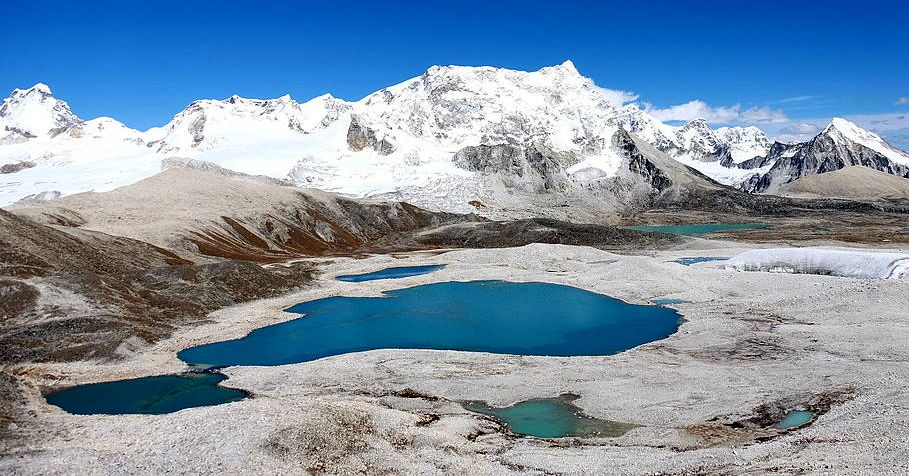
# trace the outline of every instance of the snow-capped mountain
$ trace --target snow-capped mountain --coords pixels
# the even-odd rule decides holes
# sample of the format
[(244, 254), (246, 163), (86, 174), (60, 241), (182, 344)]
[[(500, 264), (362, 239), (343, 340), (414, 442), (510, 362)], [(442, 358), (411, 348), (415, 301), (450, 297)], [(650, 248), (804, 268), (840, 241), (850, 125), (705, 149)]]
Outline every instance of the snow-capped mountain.
[(69, 132), (76, 132), (82, 124), (81, 120), (73, 114), (68, 105), (64, 102), (54, 98), (49, 87), (40, 83), (28, 89), (14, 89), (10, 96), (0, 104), (0, 143), (6, 144), (38, 137), (52, 137)]
[(858, 165), (885, 172), (894, 175), (909, 178), (909, 155), (892, 147), (875, 134), (865, 130), (844, 119), (834, 118), (822, 132), (807, 142), (792, 144), (774, 143), (768, 155), (738, 165), (746, 170), (761, 170), (742, 184), (742, 188), (750, 192), (775, 193), (784, 185), (805, 176), (823, 173), (841, 169), (848, 166)]
[[(789, 168), (820, 170), (808, 161), (805, 166), (787, 165), (806, 145), (774, 144), (756, 127), (726, 127), (712, 130), (702, 119), (677, 127), (660, 122), (620, 93), (600, 88), (568, 62), (531, 72), (488, 67), (434, 66), (421, 75), (349, 103), (326, 94), (300, 104), (288, 96), (266, 100), (231, 97), (225, 100), (195, 100), (165, 125), (141, 133), (107, 117), (83, 122), (42, 83), (27, 90), (15, 90), (0, 108), (0, 205), (44, 192), (51, 196), (90, 190), (102, 191), (131, 183), (158, 172), (163, 160), (175, 157), (210, 162), (237, 172), (289, 179), (297, 184), (357, 196), (391, 196), (436, 209), (472, 211), (471, 201), (515, 207), (541, 193), (557, 200), (583, 196), (607, 206), (661, 193), (660, 180), (628, 151), (627, 142), (646, 142), (650, 163), (667, 164), (653, 154), (664, 154), (724, 184), (756, 191), (774, 191), (768, 183), (800, 176)], [(904, 155), (871, 133), (837, 122), (818, 136), (829, 137), (831, 148), (854, 149), (854, 143), (899, 166)], [(672, 167), (674, 177), (688, 169)], [(891, 167), (892, 173), (903, 174), (901, 167)], [(620, 130), (633, 134), (625, 139)]]

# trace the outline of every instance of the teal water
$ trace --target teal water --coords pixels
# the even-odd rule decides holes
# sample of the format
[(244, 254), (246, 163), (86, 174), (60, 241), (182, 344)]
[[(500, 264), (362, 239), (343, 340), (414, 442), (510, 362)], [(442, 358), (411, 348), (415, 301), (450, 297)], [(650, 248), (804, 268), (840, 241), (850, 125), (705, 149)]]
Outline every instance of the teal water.
[(304, 317), (258, 329), (243, 338), (189, 348), (179, 353), (177, 357), (186, 362), (217, 367), (239, 365), (280, 365), (307, 361), (347, 353), (389, 348), (453, 350), (528, 355), (570, 356), (583, 355), (609, 355), (649, 342), (664, 338), (675, 332), (681, 323), (681, 317), (676, 311), (663, 307), (631, 304), (603, 295), (571, 287), (545, 283), (515, 283), (500, 281), (473, 281), (469, 282), (443, 282), (385, 292), (383, 297), (331, 297), (298, 304), (284, 310)]
[(727, 257), (684, 257), (672, 261), (686, 266), (690, 266), (694, 264), (705, 262), (720, 261), (724, 261), (730, 259)]
[(337, 280), (348, 282), (359, 282), (386, 279), (395, 279), (427, 274), (436, 271), (445, 267), (445, 265), (425, 265), (423, 266), (392, 267), (369, 273), (350, 275), (344, 275), (336, 277)]
[(757, 224), (686, 224), (684, 225), (660, 225), (634, 226), (626, 227), (626, 229), (649, 232), (659, 232), (677, 235), (698, 235), (711, 233), (720, 231), (735, 230), (766, 229), (769, 225)]
[[(682, 323), (682, 316), (668, 307), (631, 304), (603, 295), (571, 287), (545, 283), (516, 283), (500, 281), (473, 281), (436, 283), (384, 292), (382, 297), (331, 297), (298, 304), (284, 311), (303, 315), (293, 320), (255, 330), (243, 338), (198, 346), (181, 351), (177, 357), (194, 367), (213, 368), (228, 366), (278, 365), (310, 361), (325, 357), (377, 349), (436, 349), (530, 355), (571, 356), (612, 354), (671, 335)], [(185, 376), (162, 376), (74, 387), (47, 396), (49, 402), (73, 413), (162, 413), (241, 399), (245, 394), (216, 386), (225, 376), (208, 373)]]
[(564, 395), (556, 398), (527, 400), (508, 407), (500, 408), (493, 407), (477, 402), (468, 402), (461, 404), (465, 409), (492, 417), (504, 424), (512, 433), (543, 438), (582, 437), (615, 437), (620, 436), (636, 426), (630, 424), (597, 419), (586, 415), (572, 403), (578, 397), (571, 395)]
[(188, 408), (213, 405), (241, 400), (247, 396), (247, 392), (218, 386), (228, 377), (215, 373), (199, 373), (197, 374), (167, 375), (75, 386), (48, 394), (46, 398), (49, 403), (74, 414), (158, 414), (169, 413)]
[(783, 430), (800, 426), (809, 422), (814, 416), (813, 412), (797, 410), (795, 411), (790, 411), (785, 418), (776, 424), (775, 428)]

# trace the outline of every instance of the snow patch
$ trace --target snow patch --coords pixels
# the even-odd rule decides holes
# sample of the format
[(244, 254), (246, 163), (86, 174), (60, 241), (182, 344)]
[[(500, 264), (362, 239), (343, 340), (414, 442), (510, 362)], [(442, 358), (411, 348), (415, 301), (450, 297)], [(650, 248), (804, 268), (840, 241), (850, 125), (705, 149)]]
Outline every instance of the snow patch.
[(821, 248), (780, 248), (778, 249), (762, 249), (746, 251), (724, 262), (721, 267), (727, 269), (734, 269), (744, 271), (758, 271), (803, 274), (816, 274), (855, 278), (909, 279), (909, 254), (905, 253), (867, 251), (861, 250)]

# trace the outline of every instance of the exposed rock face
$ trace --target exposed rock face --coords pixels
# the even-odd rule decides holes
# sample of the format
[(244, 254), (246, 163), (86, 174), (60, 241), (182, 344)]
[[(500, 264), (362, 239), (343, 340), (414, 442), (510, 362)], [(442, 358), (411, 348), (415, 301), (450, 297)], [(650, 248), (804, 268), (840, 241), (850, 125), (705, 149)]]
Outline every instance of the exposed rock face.
[(880, 152), (850, 140), (835, 136), (836, 131), (825, 131), (807, 142), (793, 145), (774, 144), (769, 155), (755, 163), (759, 165), (773, 163), (771, 169), (763, 175), (756, 175), (742, 185), (743, 189), (750, 192), (776, 193), (781, 186), (805, 176), (837, 170), (850, 166), (862, 166), (902, 177), (909, 177), (909, 166), (898, 163)]
[(357, 116), (352, 115), (347, 134), (347, 142), (352, 151), (361, 151), (367, 148), (371, 148), (381, 155), (389, 155), (395, 151), (395, 147), (385, 136), (378, 138), (375, 130), (360, 124), (360, 120)]
[(451, 158), (455, 165), (466, 170), (489, 174), (500, 174), (508, 185), (532, 190), (547, 191), (563, 187), (567, 177), (562, 165), (566, 154), (555, 154), (538, 145), (520, 146), (506, 144), (468, 146), (461, 149)]
[(613, 144), (623, 152), (627, 159), (627, 167), (629, 171), (641, 177), (655, 190), (656, 194), (660, 194), (672, 185), (672, 180), (659, 168), (642, 154), (633, 140), (625, 130), (619, 130), (613, 137)]
[(20, 161), (20, 162), (9, 164), (5, 164), (0, 167), (0, 174), (10, 174), (18, 172), (35, 166), (36, 164), (31, 161)]

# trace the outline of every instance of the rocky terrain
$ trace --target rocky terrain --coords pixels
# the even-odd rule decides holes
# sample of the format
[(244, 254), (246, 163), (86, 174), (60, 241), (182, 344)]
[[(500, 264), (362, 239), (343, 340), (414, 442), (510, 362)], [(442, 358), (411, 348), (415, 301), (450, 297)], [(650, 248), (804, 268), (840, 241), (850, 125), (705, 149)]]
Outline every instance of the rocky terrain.
[(843, 168), (821, 174), (806, 176), (793, 181), (781, 186), (778, 193), (785, 196), (801, 198), (835, 198), (858, 201), (909, 200), (909, 181), (896, 176), (867, 167), (861, 166), (848, 166)]
[[(905, 280), (873, 280), (721, 270), (706, 264), (687, 267), (670, 261), (682, 255), (734, 255), (741, 249), (721, 242), (698, 242), (690, 247), (649, 257), (617, 255), (582, 247), (543, 245), (497, 250), (469, 250), (397, 260), (383, 255), (364, 260), (338, 259), (317, 285), (289, 295), (228, 308), (212, 313), (207, 324), (190, 328), (128, 360), (119, 362), (21, 366), (15, 379), (28, 381), (17, 403), (30, 410), (14, 425), (2, 470), (19, 474), (63, 474), (90, 467), (99, 472), (260, 472), (328, 474), (587, 474), (591, 472), (616, 474), (869, 473), (897, 474), (907, 470), (904, 454), (909, 413), (905, 407), (904, 362), (905, 318), (900, 297), (908, 291)], [(556, 358), (436, 351), (386, 350), (339, 356), (297, 365), (229, 368), (227, 385), (253, 392), (251, 400), (163, 415), (73, 416), (42, 402), (35, 385), (74, 383), (181, 370), (173, 353), (189, 345), (241, 336), (250, 329), (291, 317), (279, 310), (293, 303), (334, 295), (373, 295), (385, 289), (441, 280), (499, 279), (561, 283), (605, 293), (637, 304), (668, 297), (691, 301), (677, 306), (687, 319), (678, 334), (613, 356)], [(589, 415), (639, 425), (619, 438), (550, 440), (515, 437), (487, 417), (467, 412), (456, 402), (476, 399), (498, 407), (533, 398), (556, 396), (568, 392), (581, 396), (575, 403)], [(341, 283), (330, 276), (412, 263), (445, 263), (442, 271), (397, 282)], [(790, 409), (808, 409), (817, 415), (806, 426), (784, 431), (772, 427)]]

